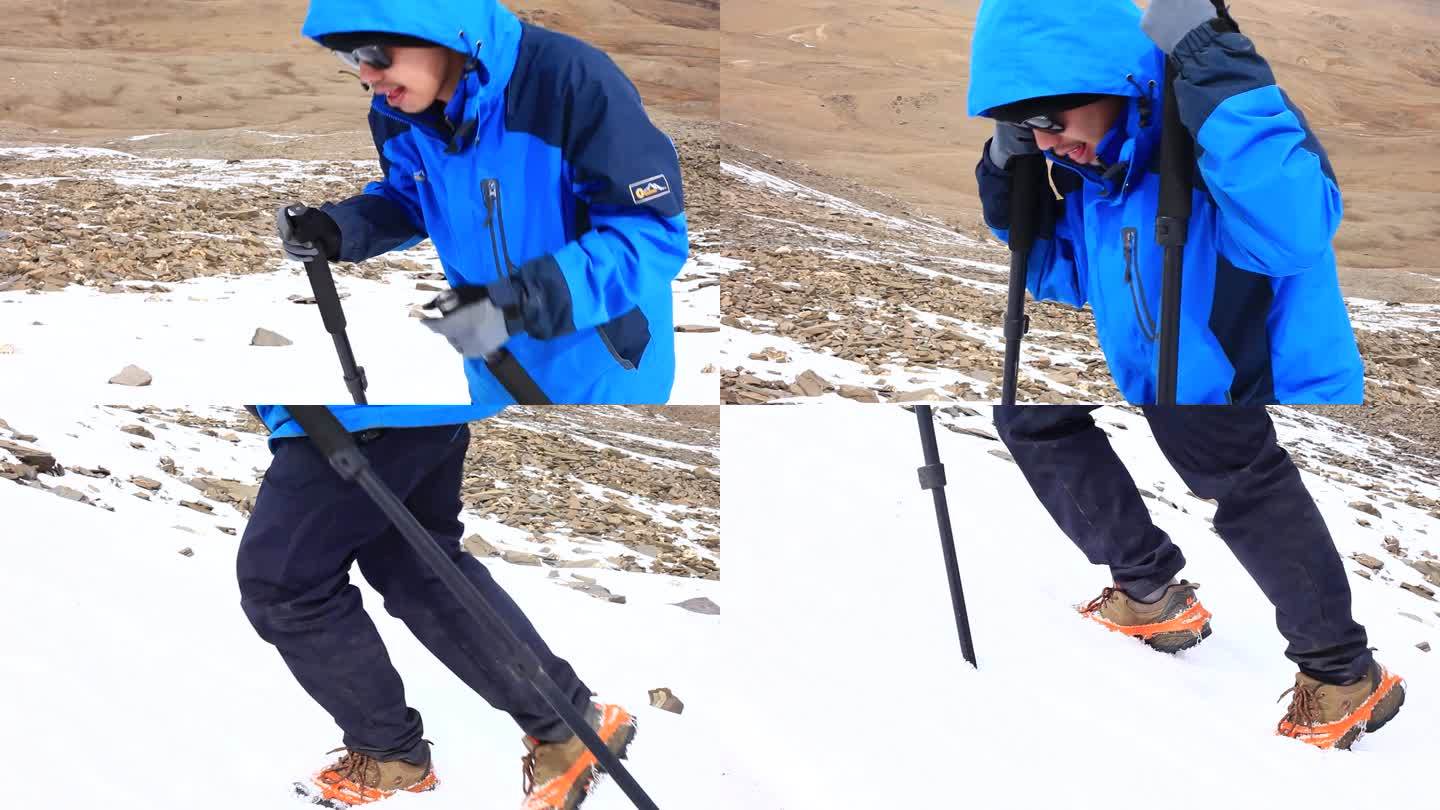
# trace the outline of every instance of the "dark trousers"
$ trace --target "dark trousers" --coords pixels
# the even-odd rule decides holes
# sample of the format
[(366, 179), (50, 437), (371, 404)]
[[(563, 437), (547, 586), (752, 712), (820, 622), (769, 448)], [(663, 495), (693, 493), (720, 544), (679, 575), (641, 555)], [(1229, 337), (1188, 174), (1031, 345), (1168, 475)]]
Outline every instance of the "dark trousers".
[[(571, 735), (558, 716), (526, 681), (518, 680), (505, 665), (506, 642), (496, 629), (475, 622), (358, 486), (342, 480), (306, 437), (279, 440), (240, 545), (237, 564), (243, 609), (262, 639), (274, 645), (300, 684), (334, 719), (343, 732), (346, 747), (384, 759), (424, 760), (421, 715), (407, 705), (402, 683), (348, 573), (353, 562), (384, 599), (384, 609), (407, 625), (416, 638), (457, 676), (493, 706), (512, 715), (526, 733), (544, 740), (565, 740)], [(477, 560), (461, 548), (460, 491), (469, 431), (463, 424), (439, 427), (383, 430), (374, 439), (360, 433), (361, 448), (380, 478), (401, 498), (449, 556), (523, 640), (531, 644), (558, 685), (582, 711), (592, 695), (567, 663), (553, 655), (520, 609)]]
[[(1288, 641), (1287, 655), (1303, 672), (1327, 682), (1342, 683), (1365, 675), (1371, 659), (1364, 630), (1351, 616), (1351, 596), (1343, 564), (1322, 517), (1287, 452), (1279, 446), (1268, 412), (1261, 406), (1144, 407), (1144, 414), (1163, 454), (1196, 496), (1218, 501), (1214, 527), (1275, 608), (1278, 629)], [(1093, 563), (1109, 566), (1115, 584), (1133, 595), (1149, 593), (1165, 584), (1183, 568), (1185, 559), (1170, 537), (1153, 523), (1135, 483), (1085, 406), (996, 406), (994, 419), (1000, 436), (1035, 493), (1064, 532)]]

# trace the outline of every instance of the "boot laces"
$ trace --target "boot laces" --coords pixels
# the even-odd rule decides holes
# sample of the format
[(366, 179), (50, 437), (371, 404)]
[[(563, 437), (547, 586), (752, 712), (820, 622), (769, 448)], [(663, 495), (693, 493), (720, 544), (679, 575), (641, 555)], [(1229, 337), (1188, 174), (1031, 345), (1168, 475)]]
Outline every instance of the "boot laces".
[(1083, 608), (1081, 612), (1086, 615), (1096, 612), (1102, 608), (1119, 589), (1112, 587), (1105, 587), (1099, 596), (1092, 600)]
[(342, 747), (326, 752), (330, 754), (345, 750), (345, 755), (327, 770), (336, 773), (340, 778), (362, 786), (378, 787), (380, 780), (380, 767), (378, 761), (371, 756), (362, 753), (351, 751)]
[(542, 743), (537, 740), (534, 748), (530, 749), (528, 753), (522, 757), (522, 779), (523, 795), (529, 796), (534, 787), (534, 777), (536, 762), (537, 752)]
[(1297, 684), (1281, 694), (1277, 701), (1284, 699), (1288, 695), (1293, 695), (1291, 703), (1282, 721), (1278, 724), (1277, 729), (1283, 731), (1284, 724), (1313, 727), (1319, 724), (1320, 712), (1318, 690), (1316, 686)]

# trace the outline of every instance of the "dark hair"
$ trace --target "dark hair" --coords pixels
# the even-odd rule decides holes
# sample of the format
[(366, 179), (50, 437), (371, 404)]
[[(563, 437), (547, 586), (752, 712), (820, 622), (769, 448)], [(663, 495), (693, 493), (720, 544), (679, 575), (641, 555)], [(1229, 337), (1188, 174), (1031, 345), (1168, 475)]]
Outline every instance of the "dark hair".
[(1019, 123), (1039, 115), (1051, 116), (1057, 113), (1089, 104), (1106, 97), (1106, 94), (1090, 93), (1075, 93), (1031, 98), (996, 107), (987, 111), (986, 116), (996, 120), (1014, 123)]

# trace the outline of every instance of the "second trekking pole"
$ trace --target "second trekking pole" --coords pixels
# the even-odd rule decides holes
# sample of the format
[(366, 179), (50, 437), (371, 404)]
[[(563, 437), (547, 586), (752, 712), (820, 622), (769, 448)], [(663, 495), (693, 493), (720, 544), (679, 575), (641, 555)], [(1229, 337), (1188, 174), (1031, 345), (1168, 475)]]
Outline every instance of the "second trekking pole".
[(1010, 163), (1012, 176), (1008, 241), (1011, 255), (1006, 309), (1003, 324), (1005, 350), (1002, 380), (1002, 404), (1014, 405), (1017, 391), (1018, 366), (1022, 337), (1028, 331), (1029, 323), (1024, 311), (1029, 257), (1038, 228), (1042, 190), (1049, 192), (1046, 175), (1046, 159), (1040, 154), (1016, 156)]
[(322, 255), (305, 262), (306, 272), (326, 330), (332, 337), (341, 365), (345, 384), (355, 403), (362, 405), (367, 404), (365, 393), (368, 385), (363, 368), (358, 366), (346, 331), (347, 324), (327, 259)]
[(1156, 222), (1156, 241), (1163, 249), (1163, 266), (1156, 405), (1175, 405), (1177, 398), (1180, 313), (1183, 257), (1191, 211), (1192, 182), (1191, 173), (1194, 162), (1194, 144), (1180, 117), (1174, 86), (1178, 73), (1172, 58), (1167, 58), (1164, 83), (1160, 192)]
[(964, 659), (978, 669), (960, 577), (957, 558), (944, 488), (946, 484), (944, 466), (939, 459), (938, 447), (934, 431), (932, 411), (930, 405), (916, 405), (914, 409), (918, 420), (925, 465), (918, 469), (921, 488), (932, 491), (936, 513), (959, 639)]
[(658, 810), (657, 806), (647, 795), (617, 757), (583, 718), (542, 666), (538, 656), (499, 615), (473, 583), (453, 564), (424, 527), (399, 498), (377, 475), (350, 435), (326, 406), (285, 406), (342, 478), (358, 484), (384, 513), (424, 562), (440, 578), (474, 621), (499, 628), (510, 649), (495, 652), (505, 657), (511, 672), (534, 688), (595, 757), (600, 769), (611, 776), (638, 810)]

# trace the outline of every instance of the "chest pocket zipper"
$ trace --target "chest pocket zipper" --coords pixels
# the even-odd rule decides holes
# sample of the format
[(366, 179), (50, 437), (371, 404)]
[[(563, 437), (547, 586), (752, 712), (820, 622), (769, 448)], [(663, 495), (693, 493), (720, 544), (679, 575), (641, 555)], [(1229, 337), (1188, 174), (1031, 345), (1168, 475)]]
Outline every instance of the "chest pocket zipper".
[(500, 277), (508, 278), (516, 268), (510, 257), (503, 218), (503, 212), (498, 179), (488, 178), (482, 181), (482, 194), (486, 211), (485, 225), (489, 232), (495, 266)]
[(1158, 340), (1158, 327), (1149, 308), (1141, 278), (1142, 274), (1137, 265), (1137, 246), (1138, 232), (1136, 228), (1129, 227), (1122, 229), (1125, 263), (1124, 279), (1130, 291), (1136, 319), (1142, 333), (1147, 340), (1154, 342)]

